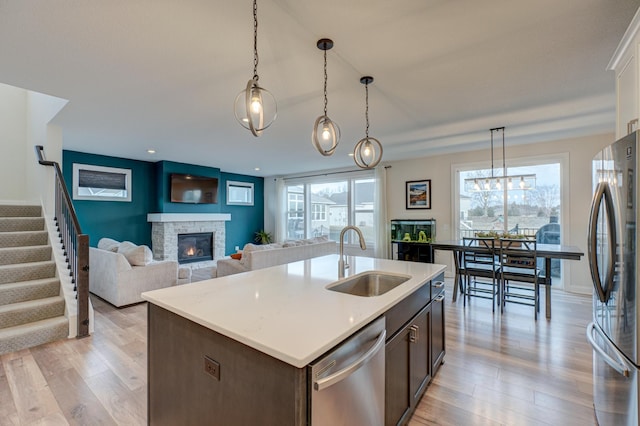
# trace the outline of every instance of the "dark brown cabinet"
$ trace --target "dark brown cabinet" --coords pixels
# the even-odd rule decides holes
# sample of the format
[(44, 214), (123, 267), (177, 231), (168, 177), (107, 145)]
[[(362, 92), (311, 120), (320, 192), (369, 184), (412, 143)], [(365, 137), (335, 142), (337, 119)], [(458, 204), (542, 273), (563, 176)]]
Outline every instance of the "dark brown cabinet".
[(409, 327), (405, 327), (387, 342), (385, 357), (385, 425), (394, 425), (407, 418), (411, 411), (410, 380), (410, 356)]
[[(390, 336), (386, 344), (385, 425), (400, 425), (407, 422), (444, 357), (444, 297), (443, 274), (391, 309), (386, 313), (387, 321), (387, 331)], [(400, 322), (404, 325), (398, 328), (392, 327)]]

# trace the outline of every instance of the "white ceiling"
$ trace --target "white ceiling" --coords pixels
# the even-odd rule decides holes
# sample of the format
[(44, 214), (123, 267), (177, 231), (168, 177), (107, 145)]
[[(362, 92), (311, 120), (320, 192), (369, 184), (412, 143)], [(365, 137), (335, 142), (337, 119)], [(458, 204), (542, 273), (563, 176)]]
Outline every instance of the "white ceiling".
[[(506, 145), (615, 131), (615, 89), (613, 73), (605, 69), (640, 0), (258, 0), (258, 38), (260, 83), (278, 98), (278, 120), (257, 139), (235, 121), (232, 102), (252, 75), (252, 2), (248, 0), (120, 0), (98, 1), (58, 0), (0, 0), (0, 82), (70, 100), (53, 122), (63, 127), (64, 149), (152, 161), (167, 160), (218, 167), (227, 172), (265, 176), (353, 166), (353, 160), (347, 155), (364, 135), (364, 87), (358, 80), (365, 74), (376, 78), (370, 86), (370, 135), (382, 141), (385, 161), (489, 147), (489, 128), (506, 126)], [(310, 137), (315, 118), (322, 113), (323, 57), (315, 42), (321, 37), (333, 38), (335, 45), (328, 53), (328, 114), (342, 129), (342, 140), (335, 155), (324, 158), (313, 149)], [(148, 147), (158, 150), (154, 156), (147, 153)]]

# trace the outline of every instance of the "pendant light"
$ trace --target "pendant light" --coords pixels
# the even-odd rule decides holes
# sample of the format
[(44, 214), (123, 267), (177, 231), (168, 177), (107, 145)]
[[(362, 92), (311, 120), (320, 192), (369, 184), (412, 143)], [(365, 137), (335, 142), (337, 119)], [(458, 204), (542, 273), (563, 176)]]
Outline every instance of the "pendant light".
[[(485, 182), (480, 183), (477, 177), (465, 179), (464, 183), (466, 192), (502, 191), (505, 183), (508, 190), (518, 189), (523, 190), (531, 190), (536, 188), (536, 174), (507, 175), (507, 171), (505, 151), (505, 127), (499, 127), (490, 129), (491, 135), (491, 176), (486, 178), (479, 178)], [(494, 132), (502, 132), (502, 168), (503, 166), (502, 176), (494, 176)], [(514, 188), (514, 181), (517, 181), (517, 188)]]
[(315, 122), (312, 134), (312, 142), (317, 151), (324, 156), (329, 156), (333, 154), (338, 144), (340, 136), (340, 130), (337, 124), (330, 119), (327, 114), (327, 51), (333, 47), (333, 41), (327, 38), (318, 40), (317, 45), (319, 49), (324, 51), (324, 114), (318, 117)]
[(354, 149), (354, 160), (357, 166), (364, 169), (374, 168), (381, 160), (383, 151), (381, 143), (375, 138), (369, 136), (369, 117), (368, 112), (369, 108), (368, 101), (368, 85), (374, 81), (373, 77), (369, 76), (365, 76), (360, 79), (360, 83), (365, 84), (366, 100), (366, 108), (365, 112), (366, 122), (366, 127), (365, 138), (361, 139), (356, 145)]
[(253, 7), (254, 29), (254, 71), (253, 76), (248, 82), (245, 90), (239, 93), (235, 100), (235, 116), (239, 123), (257, 137), (274, 122), (277, 116), (277, 105), (274, 96), (267, 90), (259, 86), (259, 77), (257, 72), (258, 60), (259, 62), (257, 47), (257, 29), (258, 25), (257, 14), (257, 0), (253, 0)]

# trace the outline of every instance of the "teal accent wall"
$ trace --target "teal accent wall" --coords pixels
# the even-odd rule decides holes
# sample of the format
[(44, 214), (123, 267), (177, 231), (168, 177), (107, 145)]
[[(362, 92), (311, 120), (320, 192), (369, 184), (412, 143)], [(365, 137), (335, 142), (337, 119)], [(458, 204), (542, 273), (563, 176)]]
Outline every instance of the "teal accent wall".
[[(82, 230), (90, 236), (90, 245), (95, 247), (100, 238), (106, 237), (121, 241), (127, 240), (139, 244), (151, 245), (151, 225), (147, 220), (147, 213), (231, 213), (231, 221), (225, 222), (226, 243), (225, 254), (235, 253), (235, 246), (243, 247), (247, 242), (253, 242), (255, 232), (264, 228), (264, 179), (259, 177), (221, 172), (219, 168), (166, 161), (150, 162), (63, 150), (63, 175), (70, 192), (72, 188), (73, 163), (85, 164), (128, 169), (132, 169), (132, 202), (73, 200), (74, 205)], [(170, 198), (170, 173), (179, 173), (218, 178), (218, 202), (214, 204), (199, 204), (171, 203)], [(226, 206), (226, 184), (228, 180), (254, 183), (254, 206)]]
[[(166, 161), (160, 161), (155, 164), (156, 189), (157, 189), (155, 209), (157, 213), (222, 213), (221, 206), (225, 206), (221, 201), (221, 193), (224, 192), (224, 187), (221, 182), (220, 174), (220, 169), (216, 168)], [(218, 202), (214, 204), (175, 203), (170, 201), (170, 177), (171, 173), (190, 174), (197, 176), (210, 177), (218, 179)]]
[[(219, 201), (224, 207), (223, 212), (231, 214), (232, 221), (226, 222), (225, 230), (226, 234), (225, 246), (226, 244), (225, 254), (228, 255), (235, 252), (235, 245), (242, 249), (245, 243), (254, 242), (255, 232), (264, 229), (264, 179), (260, 177), (227, 173), (221, 172), (221, 183), (218, 196)], [(226, 181), (237, 181), (254, 183), (254, 206), (226, 205)]]
[(64, 150), (62, 167), (64, 179), (71, 193), (73, 186), (72, 177), (74, 163), (131, 169), (132, 173), (132, 202), (80, 200), (72, 200), (83, 232), (88, 234), (90, 238), (90, 245), (95, 247), (100, 238), (106, 237), (121, 241), (127, 240), (137, 244), (143, 244), (151, 246), (151, 224), (147, 222), (147, 215), (151, 210), (153, 201), (156, 197), (155, 172), (154, 163)]

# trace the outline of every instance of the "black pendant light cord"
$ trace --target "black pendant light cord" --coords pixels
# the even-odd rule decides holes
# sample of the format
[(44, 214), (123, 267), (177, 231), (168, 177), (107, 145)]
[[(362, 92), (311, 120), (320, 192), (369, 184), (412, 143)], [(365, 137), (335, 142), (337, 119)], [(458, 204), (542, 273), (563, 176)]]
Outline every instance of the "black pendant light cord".
[(257, 12), (257, 0), (254, 0), (253, 5), (254, 30), (254, 71), (253, 80), (258, 81), (259, 77), (257, 72), (258, 62), (259, 62), (257, 46), (257, 31), (258, 27)]
[(369, 113), (368, 94), (368, 83), (365, 84), (366, 98), (366, 107), (365, 111), (366, 125), (366, 130), (365, 132), (367, 140), (369, 137)]
[(491, 177), (493, 180), (494, 176), (494, 138), (493, 140), (494, 131), (498, 129), (491, 129)]
[(507, 177), (507, 172), (505, 156), (505, 129), (506, 128), (502, 127), (502, 145), (503, 165), (503, 176)]
[(327, 106), (328, 102), (327, 91), (327, 49), (324, 49), (324, 115), (326, 118), (327, 114)]

